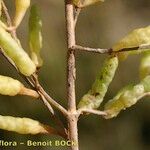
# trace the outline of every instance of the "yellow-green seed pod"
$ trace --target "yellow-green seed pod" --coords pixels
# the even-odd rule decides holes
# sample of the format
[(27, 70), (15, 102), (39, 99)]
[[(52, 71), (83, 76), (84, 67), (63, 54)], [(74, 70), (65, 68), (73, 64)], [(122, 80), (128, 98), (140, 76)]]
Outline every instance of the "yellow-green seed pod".
[(29, 22), (29, 40), (31, 55), (32, 60), (35, 64), (37, 67), (41, 67), (43, 63), (43, 62), (40, 55), (40, 51), (42, 47), (42, 36), (41, 32), (42, 26), (42, 22), (39, 16), (37, 7), (35, 6), (37, 5), (33, 5), (31, 8)]
[(0, 45), (3, 49), (4, 53), (15, 63), (21, 73), (26, 76), (30, 76), (32, 74), (36, 71), (36, 67), (35, 65), (29, 57), (27, 53), (25, 52), (21, 46), (19, 46), (17, 42), (13, 39), (9, 33), (5, 31), (3, 27), (0, 26)]
[(97, 2), (104, 2), (104, 0), (73, 0), (73, 4), (77, 7), (80, 8), (88, 6), (93, 4)]
[(25, 87), (24, 86), (22, 83), (17, 80), (16, 80), (12, 78), (0, 75), (0, 94), (4, 95), (13, 96), (20, 94), (21, 95), (26, 95), (36, 98), (40, 97), (39, 96), (39, 94), (35, 91), (31, 89), (29, 89)]
[(150, 52), (144, 52), (144, 53), (141, 60), (140, 69), (140, 78), (142, 79), (149, 75), (150, 75)]
[(0, 94), (5, 95), (14, 96), (18, 94), (19, 94), (19, 93), (21, 90), (23, 85), (17, 80), (13, 79), (12, 78), (0, 75)]
[[(146, 45), (150, 44), (150, 26), (148, 26), (148, 27), (136, 29), (134, 30), (126, 36), (121, 40), (115, 44), (112, 48), (113, 48), (113, 51), (118, 51), (125, 48), (139, 47), (141, 45), (148, 44)], [(119, 54), (120, 59), (123, 59), (128, 58), (126, 57), (130, 54), (137, 54), (141, 52), (139, 51), (131, 51), (129, 52), (123, 52)]]
[(26, 12), (30, 5), (30, 0), (15, 0), (16, 12), (15, 11), (14, 24), (15, 28), (17, 28), (20, 24)]
[(7, 116), (1, 116), (0, 114), (0, 129), (3, 129), (4, 130), (16, 132), (20, 134), (33, 134), (33, 135), (42, 133), (44, 134), (49, 133), (51, 133), (49, 132), (54, 133), (53, 128), (51, 128), (47, 126), (42, 124), (38, 121), (27, 118), (22, 118)]
[(104, 109), (107, 114), (105, 117), (107, 119), (109, 119), (115, 117), (119, 114), (121, 110), (125, 110), (126, 108), (130, 107), (135, 104), (136, 104), (138, 100), (139, 100), (143, 97), (146, 92), (150, 92), (150, 76), (147, 76), (147, 77), (143, 79), (140, 83), (140, 84), (129, 86), (126, 87), (117, 94), (112, 100), (108, 101), (105, 105), (105, 109)]
[(89, 90), (89, 92), (83, 96), (79, 103), (78, 108), (93, 109), (97, 109), (100, 105), (101, 104), (106, 93), (109, 85), (111, 82), (115, 74), (116, 70), (118, 66), (118, 58), (116, 57), (112, 57), (107, 58), (103, 66), (94, 83), (92, 86), (91, 90)]
[(146, 76), (141, 82), (141, 84), (143, 84), (145, 91), (146, 92), (150, 92), (150, 75)]

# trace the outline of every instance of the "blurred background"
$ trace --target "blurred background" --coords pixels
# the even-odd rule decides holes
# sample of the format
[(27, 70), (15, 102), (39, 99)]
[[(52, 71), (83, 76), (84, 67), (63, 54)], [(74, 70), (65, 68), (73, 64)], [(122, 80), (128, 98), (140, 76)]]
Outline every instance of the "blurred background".
[[(105, 120), (98, 116), (90, 115), (81, 117), (79, 123), (79, 132), (80, 150), (150, 150), (150, 103), (149, 98), (144, 98), (134, 106), (125, 111), (121, 112), (117, 118), (109, 120)], [(149, 26), (150, 20), (150, 0), (106, 0), (106, 2), (87, 7), (80, 14), (76, 29), (77, 43), (84, 46), (107, 48), (111, 47), (114, 43), (125, 35), (130, 31), (136, 28)], [(44, 62), (44, 64), (40, 71), (39, 77), (42, 85), (51, 96), (66, 107), (67, 106), (66, 93), (66, 42), (65, 29), (64, 6), (63, 0), (32, 0), (32, 3), (36, 3), (39, 6), (43, 23), (43, 44), (42, 55)], [(43, 105), (42, 101), (35, 101), (29, 97), (21, 96), (12, 97), (0, 96), (0, 115), (11, 115), (21, 117), (28, 117), (53, 126), (53, 122), (46, 107)], [(94, 80), (96, 75), (100, 69), (103, 62), (106, 56), (102, 55), (78, 51), (76, 54), (77, 78), (76, 85), (76, 95), (78, 100), (87, 92)], [(138, 83), (139, 79), (138, 72), (140, 60), (140, 56), (131, 56), (125, 61), (120, 63), (119, 68), (105, 98), (104, 103), (113, 97), (120, 88), (130, 83)], [(38, 136), (22, 135), (14, 133), (0, 130), (0, 140), (14, 140), (19, 142), (23, 141), (24, 142), (29, 139), (37, 141), (60, 139), (55, 136), (36, 135)], [(28, 40), (28, 25), (29, 11), (17, 32), (18, 36), (20, 39), (24, 48), (28, 51), (29, 47)], [(18, 75), (1, 55), (0, 62), (0, 74), (10, 76), (18, 79), (25, 84), (23, 80)], [(38, 147), (32, 148), (21, 145), (16, 148), (10, 147), (0, 148), (0, 149), (23, 150), (29, 149), (48, 150), (48, 149), (55, 150), (66, 150), (66, 147)], [(13, 18), (14, 12), (14, 0), (5, 0), (10, 12)], [(58, 112), (58, 116), (62, 117)]]

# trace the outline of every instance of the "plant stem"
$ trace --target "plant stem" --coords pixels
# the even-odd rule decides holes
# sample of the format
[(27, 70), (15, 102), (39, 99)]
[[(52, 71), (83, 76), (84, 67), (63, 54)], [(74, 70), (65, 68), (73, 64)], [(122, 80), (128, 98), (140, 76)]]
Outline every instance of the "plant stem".
[(48, 95), (42, 87), (42, 86), (39, 85), (38, 89), (39, 88), (37, 91), (39, 91), (45, 98), (49, 103), (50, 101), (50, 105), (51, 103), (54, 107), (55, 105), (55, 109), (56, 107), (61, 113), (62, 111), (62, 113), (66, 118), (68, 115), (68, 113), (66, 109), (58, 103), (52, 98)]
[[(4, 2), (2, 0), (1, 4), (2, 2), (2, 7), (6, 18), (8, 27), (12, 27), (13, 26), (10, 16), (8, 12), (8, 10)], [(16, 30), (13, 30), (10, 32), (13, 38), (18, 42), (18, 39), (16, 34)]]
[(74, 8), (70, 0), (65, 0), (65, 10), (66, 20), (67, 38), (68, 49), (67, 58), (67, 88), (68, 106), (68, 136), (69, 140), (70, 140), (76, 144), (71, 146), (71, 150), (79, 150), (78, 145), (78, 132), (77, 125), (78, 119), (76, 107), (75, 87), (76, 72), (75, 67), (75, 52), (72, 48), (75, 44), (75, 35), (74, 12)]
[(78, 111), (78, 115), (85, 114), (83, 113), (87, 113), (90, 114), (88, 113), (93, 114), (103, 116), (107, 115), (107, 113), (103, 111), (96, 110), (92, 109), (79, 109)]
[(76, 26), (79, 15), (81, 11), (81, 8), (76, 8), (74, 19), (74, 26)]
[(107, 49), (98, 48), (94, 48), (86, 47), (78, 45), (74, 45), (72, 48), (72, 49), (77, 50), (79, 50), (89, 52), (100, 53), (101, 54), (112, 53), (112, 49), (111, 48)]

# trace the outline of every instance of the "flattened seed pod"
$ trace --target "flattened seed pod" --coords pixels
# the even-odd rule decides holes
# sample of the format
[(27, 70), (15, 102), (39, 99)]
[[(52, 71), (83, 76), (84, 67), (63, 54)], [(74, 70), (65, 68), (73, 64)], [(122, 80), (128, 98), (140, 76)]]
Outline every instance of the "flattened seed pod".
[(80, 8), (85, 7), (89, 5), (91, 5), (97, 2), (104, 2), (104, 0), (73, 0), (74, 5)]
[(30, 5), (30, 0), (15, 0), (16, 11), (14, 19), (14, 25), (16, 29), (20, 24), (26, 12)]
[[(141, 45), (148, 44), (150, 44), (150, 26), (148, 26), (148, 27), (136, 29), (134, 30), (126, 36), (121, 40), (115, 44), (112, 48), (113, 48), (113, 51), (118, 51), (122, 49), (127, 48), (137, 47)], [(132, 52), (123, 52), (119, 54), (120, 59), (124, 59), (130, 54), (137, 54), (141, 52), (139, 51), (134, 51)]]
[(83, 96), (79, 103), (78, 108), (95, 109), (97, 109), (100, 105), (101, 104), (106, 93), (109, 85), (111, 82), (115, 74), (116, 70), (118, 66), (118, 58), (116, 57), (110, 57), (108, 58), (107, 58), (103, 66), (94, 83), (92, 86), (91, 90), (89, 90), (89, 92)]
[(149, 75), (150, 75), (150, 52), (144, 52), (144, 53), (141, 60), (140, 69), (140, 78), (142, 79)]
[(105, 118), (108, 119), (115, 117), (119, 114), (121, 110), (125, 110), (126, 108), (130, 107), (135, 104), (137, 103), (137, 101), (141, 99), (146, 92), (150, 92), (150, 76), (147, 76), (147, 77), (143, 79), (140, 83), (141, 84), (138, 84), (134, 86), (133, 85), (131, 86), (126, 87), (117, 94), (112, 100), (108, 101), (105, 105), (105, 111), (107, 112), (107, 116), (106, 114)]
[(9, 77), (3, 76), (0, 75), (0, 94), (5, 95), (14, 96), (18, 94), (19, 94), (19, 93), (21, 90), (23, 85), (17, 80), (13, 79)]
[(16, 132), (22, 134), (34, 134), (45, 133), (45, 134), (50, 132), (52, 133), (56, 131), (53, 131), (53, 128), (51, 128), (42, 124), (39, 122), (38, 121), (27, 118), (22, 118), (7, 116), (1, 116), (0, 114), (0, 129)]
[(12, 38), (10, 34), (7, 32), (0, 26), (0, 45), (3, 49), (4, 53), (15, 63), (18, 68), (20, 72), (26, 76), (30, 76), (32, 74), (36, 71), (36, 67), (35, 65), (29, 57), (27, 53), (23, 50), (23, 48), (18, 45), (16, 41)]
[(31, 57), (33, 61), (37, 67), (41, 67), (43, 62), (40, 55), (40, 51), (42, 47), (42, 33), (41, 35), (42, 22), (39, 16), (37, 7), (35, 6), (37, 5), (33, 5), (31, 8), (29, 22), (29, 40), (31, 55)]

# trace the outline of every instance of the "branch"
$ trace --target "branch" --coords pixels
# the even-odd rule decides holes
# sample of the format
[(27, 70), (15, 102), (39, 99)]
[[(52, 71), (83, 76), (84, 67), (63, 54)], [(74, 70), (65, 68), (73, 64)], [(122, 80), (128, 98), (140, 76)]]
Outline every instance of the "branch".
[(72, 48), (72, 49), (77, 50), (86, 51), (87, 52), (91, 52), (103, 54), (108, 53), (112, 53), (112, 49), (110, 48), (111, 49), (107, 49), (95, 48), (85, 47), (78, 45), (74, 45)]
[(150, 45), (148, 44), (144, 44), (136, 47), (124, 48), (117, 51), (114, 51), (114, 53), (118, 53), (128, 51), (136, 51), (145, 50), (149, 50), (150, 49)]
[(43, 93), (42, 94), (46, 99), (46, 100), (50, 102), (50, 104), (52, 104), (54, 106), (60, 111), (65, 115), (63, 116), (68, 116), (68, 114), (67, 110), (58, 103), (46, 93), (44, 89), (39, 85), (38, 88), (39, 88), (39, 92)]
[[(10, 15), (9, 16), (8, 10), (4, 2), (3, 1), (3, 0), (1, 1), (2, 7), (2, 8), (6, 17), (6, 22), (7, 20), (8, 29), (10, 27), (11, 28), (13, 26)], [(10, 30), (10, 32), (13, 38), (18, 42), (18, 39), (16, 34), (16, 30), (14, 29), (15, 30)]]
[(107, 49), (95, 48), (86, 47), (78, 45), (76, 45), (72, 46), (72, 49), (75, 50), (79, 50), (89, 52), (91, 52), (103, 54), (110, 53), (110, 54), (113, 53), (111, 54), (115, 53), (115, 54), (124, 52), (133, 51), (137, 51), (150, 50), (150, 45), (146, 44), (142, 45), (136, 47), (124, 48), (117, 51), (113, 51), (113, 49), (111, 48)]
[[(41, 97), (43, 97), (48, 101), (59, 110), (66, 116), (68, 116), (68, 114), (67, 110), (58, 103), (46, 93), (46, 92), (40, 84), (36, 75), (34, 75), (32, 76), (34, 81), (35, 81), (35, 87), (38, 92), (44, 96)], [(46, 106), (50, 109), (48, 105), (46, 105)], [(46, 103), (45, 102), (45, 100), (44, 101), (45, 105), (46, 104), (48, 103)]]
[(96, 110), (92, 109), (79, 109), (78, 111), (78, 115), (80, 115), (84, 113), (96, 114), (97, 115), (103, 116), (107, 115), (107, 113), (103, 111)]
[(74, 21), (74, 25), (76, 28), (76, 25), (79, 15), (81, 11), (81, 8), (75, 8), (75, 12)]

